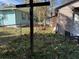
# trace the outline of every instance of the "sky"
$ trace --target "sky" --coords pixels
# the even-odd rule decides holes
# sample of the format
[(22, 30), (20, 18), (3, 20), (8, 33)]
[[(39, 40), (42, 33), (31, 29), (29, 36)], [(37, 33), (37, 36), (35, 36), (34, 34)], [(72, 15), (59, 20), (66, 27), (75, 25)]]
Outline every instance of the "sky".
[(22, 0), (0, 0), (0, 2), (7, 4), (15, 4), (13, 5), (23, 4), (25, 2)]
[[(8, 4), (6, 5), (13, 4), (15, 5), (24, 4), (24, 0), (0, 0), (0, 5), (3, 4)], [(50, 0), (40, 0), (41, 2), (48, 1)]]

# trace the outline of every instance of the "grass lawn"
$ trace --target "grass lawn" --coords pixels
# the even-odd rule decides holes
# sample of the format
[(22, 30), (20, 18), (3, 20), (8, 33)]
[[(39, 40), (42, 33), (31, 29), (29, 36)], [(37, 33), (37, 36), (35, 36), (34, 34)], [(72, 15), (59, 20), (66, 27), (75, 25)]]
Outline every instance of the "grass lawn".
[[(30, 33), (30, 27), (25, 27), (27, 28), (22, 27), (24, 28), (7, 28), (1, 27), (0, 30), (0, 38), (2, 36), (6, 37), (4, 36), (12, 35), (16, 36), (14, 35), (20, 35), (23, 34), (21, 35), (28, 34)], [(53, 30), (49, 27), (45, 30), (40, 29), (35, 27), (34, 29), (34, 33), (42, 33), (40, 34), (51, 33), (52, 31)]]
[[(76, 42), (76, 41), (71, 40), (67, 39), (65, 40), (64, 36), (62, 36), (58, 34), (53, 34), (52, 32), (52, 28), (47, 28), (46, 30), (42, 30), (39, 28), (34, 28), (34, 49), (33, 58), (36, 59), (77, 59), (79, 58), (78, 54), (79, 56), (79, 47)], [(12, 28), (0, 28), (0, 59), (29, 59), (30, 51), (30, 41), (29, 37), (30, 29), (29, 27), (25, 28), (21, 28), (23, 29), (19, 28), (14, 29)], [(22, 32), (22, 36), (21, 34)]]

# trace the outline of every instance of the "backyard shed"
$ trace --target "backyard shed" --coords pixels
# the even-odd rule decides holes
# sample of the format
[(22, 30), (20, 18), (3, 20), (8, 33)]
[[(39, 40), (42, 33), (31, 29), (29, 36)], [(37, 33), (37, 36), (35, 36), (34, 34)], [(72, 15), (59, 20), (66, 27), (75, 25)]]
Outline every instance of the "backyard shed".
[(15, 27), (18, 27), (15, 25), (27, 26), (25, 25), (29, 26), (30, 21), (28, 15), (29, 17), (28, 13), (21, 10), (16, 9), (12, 8), (4, 8), (6, 9), (1, 9), (0, 12), (0, 26)]

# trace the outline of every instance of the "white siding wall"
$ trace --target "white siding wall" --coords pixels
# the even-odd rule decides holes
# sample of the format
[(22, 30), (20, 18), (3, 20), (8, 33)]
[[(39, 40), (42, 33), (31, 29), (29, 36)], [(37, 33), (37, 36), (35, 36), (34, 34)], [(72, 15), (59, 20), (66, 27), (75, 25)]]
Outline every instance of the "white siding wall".
[(65, 31), (67, 31), (71, 33), (73, 33), (74, 30), (73, 29), (74, 24), (73, 21), (73, 10), (72, 12), (73, 7), (77, 7), (75, 6), (79, 7), (79, 2), (76, 2), (76, 3), (69, 5), (60, 9), (59, 10), (58, 23), (59, 27), (60, 25), (59, 29), (60, 33), (64, 34)]

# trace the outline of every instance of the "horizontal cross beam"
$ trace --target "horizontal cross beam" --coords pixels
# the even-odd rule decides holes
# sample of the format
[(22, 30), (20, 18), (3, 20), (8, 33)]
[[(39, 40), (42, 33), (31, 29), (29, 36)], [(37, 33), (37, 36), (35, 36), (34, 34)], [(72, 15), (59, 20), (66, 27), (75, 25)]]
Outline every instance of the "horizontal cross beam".
[[(45, 6), (51, 5), (50, 4), (50, 2), (41, 2), (39, 3), (33, 3), (33, 7)], [(29, 7), (30, 7), (30, 4), (23, 4), (19, 5), (16, 5), (17, 8)]]

